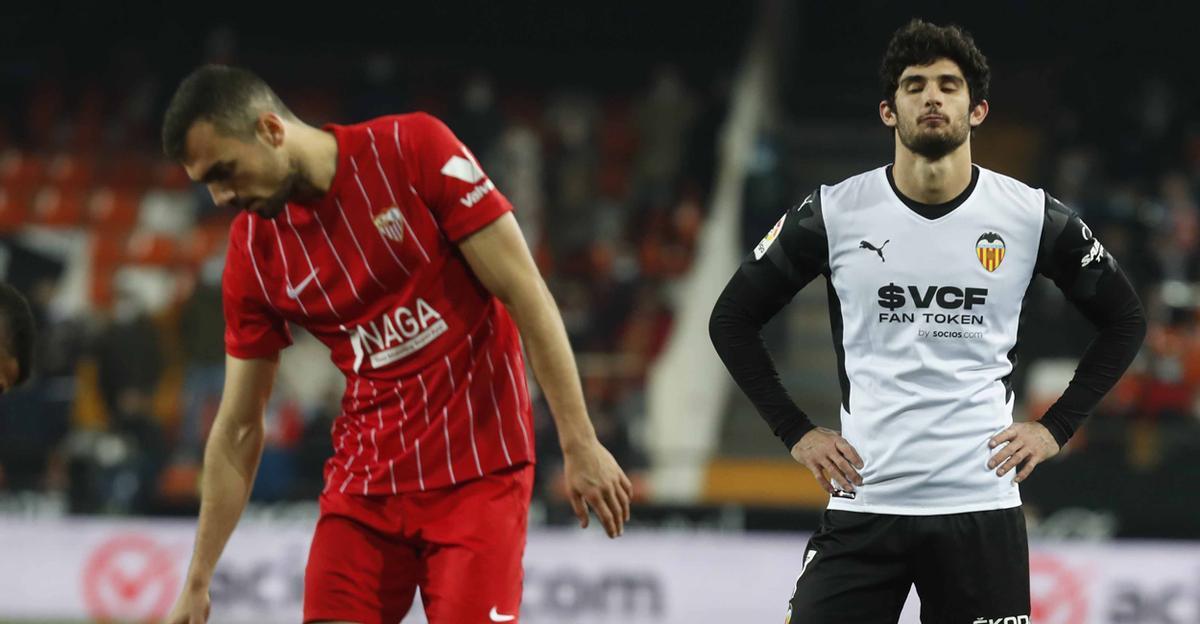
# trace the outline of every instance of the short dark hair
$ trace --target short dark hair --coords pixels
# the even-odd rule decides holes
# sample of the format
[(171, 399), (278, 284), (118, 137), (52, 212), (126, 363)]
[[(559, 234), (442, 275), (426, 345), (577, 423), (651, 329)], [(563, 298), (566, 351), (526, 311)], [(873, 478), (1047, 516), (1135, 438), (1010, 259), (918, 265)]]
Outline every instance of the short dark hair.
[(5, 283), (0, 283), (0, 315), (3, 327), (0, 334), (0, 339), (4, 340), (8, 349), (18, 362), (18, 373), (16, 384), (22, 383), (29, 378), (33, 364), (35, 325), (31, 308), (25, 297), (14, 287)]
[(254, 73), (245, 69), (209, 63), (195, 70), (183, 80), (172, 97), (165, 113), (162, 128), (162, 142), (165, 155), (178, 162), (184, 159), (187, 132), (198, 121), (209, 121), (220, 131), (231, 136), (247, 139), (253, 138), (258, 113), (269, 110), (288, 118), (296, 118), (269, 85)]
[(900, 76), (907, 67), (928, 65), (942, 58), (953, 60), (962, 71), (968, 87), (972, 108), (987, 98), (990, 80), (990, 70), (986, 58), (976, 45), (971, 35), (957, 25), (939, 26), (918, 19), (913, 19), (894, 33), (881, 62), (880, 76), (884, 99), (893, 106)]

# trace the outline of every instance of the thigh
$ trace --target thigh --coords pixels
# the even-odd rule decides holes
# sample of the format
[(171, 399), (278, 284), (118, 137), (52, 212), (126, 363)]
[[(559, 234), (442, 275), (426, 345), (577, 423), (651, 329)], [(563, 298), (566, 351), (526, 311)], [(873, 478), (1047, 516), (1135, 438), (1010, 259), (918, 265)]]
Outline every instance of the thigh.
[(801, 570), (790, 605), (790, 624), (837, 624), (852, 622), (864, 624), (893, 623), (897, 621), (912, 582), (908, 561), (908, 538), (903, 517), (842, 511), (825, 511), (819, 528), (806, 547)]
[(469, 622), (518, 622), (523, 584), (522, 560), (526, 542), (528, 511), (533, 479), (533, 466), (523, 466), (470, 481), (422, 502), (423, 519), (421, 537), (426, 546), (423, 557), (426, 573), (420, 587), (429, 624), (455, 624)]
[(1021, 507), (923, 518), (923, 547), (918, 551), (916, 587), (921, 600), (922, 622), (926, 624), (969, 622), (979, 619), (1027, 622), (1030, 614), (1029, 561), (1025, 521)]
[(394, 517), (397, 502), (379, 498), (327, 494), (321, 498), (321, 513), (314, 535), (305, 574), (304, 605), (304, 622), (346, 621), (361, 624), (397, 624), (410, 609), (423, 570), (418, 548), (400, 538), (399, 519)]

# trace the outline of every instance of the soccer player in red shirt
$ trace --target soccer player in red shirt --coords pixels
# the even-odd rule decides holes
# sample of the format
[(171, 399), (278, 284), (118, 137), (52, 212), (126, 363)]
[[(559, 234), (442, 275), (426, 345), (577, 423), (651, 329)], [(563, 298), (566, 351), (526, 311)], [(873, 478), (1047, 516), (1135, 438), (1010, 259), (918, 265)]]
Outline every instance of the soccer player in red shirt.
[(227, 359), (224, 393), (205, 451), (199, 525), (185, 586), (168, 622), (193, 624), (206, 621), (210, 606), (208, 587), (215, 565), (247, 501), (263, 447), (263, 417), (281, 350), (290, 344), (289, 322), (302, 326), (325, 344), (348, 383), (332, 432), (334, 454), (324, 466), (325, 485), (305, 577), (304, 622), (397, 623), (407, 612), (419, 587), (430, 623), (517, 622), (534, 456), (530, 400), (525, 382), (522, 337), (558, 428), (571, 504), (585, 529), (590, 506), (611, 538), (620, 535), (629, 516), (631, 483), (593, 431), (560, 314), (529, 253), (507, 201), (483, 172), (471, 152), (436, 118), (420, 113), (383, 117), (355, 125), (312, 127), (297, 119), (263, 80), (243, 69), (209, 65), (194, 71), (175, 91), (163, 123), (164, 151), (210, 190), (215, 203), (240, 210), (232, 223), (223, 280)]

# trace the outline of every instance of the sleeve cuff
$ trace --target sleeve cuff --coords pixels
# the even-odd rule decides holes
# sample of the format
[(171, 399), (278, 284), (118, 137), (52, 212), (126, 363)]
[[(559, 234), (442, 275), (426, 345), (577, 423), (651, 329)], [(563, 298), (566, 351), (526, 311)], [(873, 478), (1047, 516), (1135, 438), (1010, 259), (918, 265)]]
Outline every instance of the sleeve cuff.
[(447, 223), (444, 227), (447, 237), (452, 243), (456, 243), (485, 227), (509, 212), (513, 211), (512, 204), (497, 190), (493, 190), (490, 194), (473, 207), (465, 212), (465, 216)]

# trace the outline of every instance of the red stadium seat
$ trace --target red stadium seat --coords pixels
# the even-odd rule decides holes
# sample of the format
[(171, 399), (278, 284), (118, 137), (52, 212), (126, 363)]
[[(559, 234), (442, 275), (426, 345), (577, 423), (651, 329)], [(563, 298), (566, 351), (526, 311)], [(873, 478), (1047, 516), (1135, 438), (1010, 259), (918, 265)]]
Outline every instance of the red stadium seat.
[(32, 198), (31, 223), (54, 227), (75, 227), (81, 225), (83, 214), (83, 199), (81, 191), (70, 189), (62, 189), (52, 186), (44, 186)]
[(88, 200), (87, 213), (91, 222), (98, 225), (109, 227), (131, 227), (137, 220), (140, 202), (140, 192), (126, 189), (116, 189), (109, 187), (101, 187), (92, 192)]
[(198, 227), (190, 231), (186, 239), (182, 240), (180, 261), (196, 269), (213, 254), (218, 251), (228, 235), (228, 228), (222, 225)]
[(62, 189), (68, 189), (77, 190), (86, 188), (92, 184), (95, 172), (92, 160), (72, 154), (61, 154), (51, 159), (47, 173), (47, 178), (49, 182)]
[(120, 154), (108, 167), (106, 184), (115, 188), (141, 190), (151, 182), (152, 176), (151, 163), (139, 156), (130, 154)]
[(19, 191), (0, 188), (0, 233), (12, 233), (25, 225), (28, 215), (28, 198), (27, 194)]
[(174, 263), (177, 259), (177, 246), (174, 240), (170, 237), (150, 232), (140, 231), (131, 234), (126, 241), (124, 258), (127, 262), (136, 264), (165, 266)]
[(10, 150), (0, 157), (0, 188), (24, 190), (30, 190), (44, 182), (45, 166), (42, 159), (34, 155), (15, 150)]

